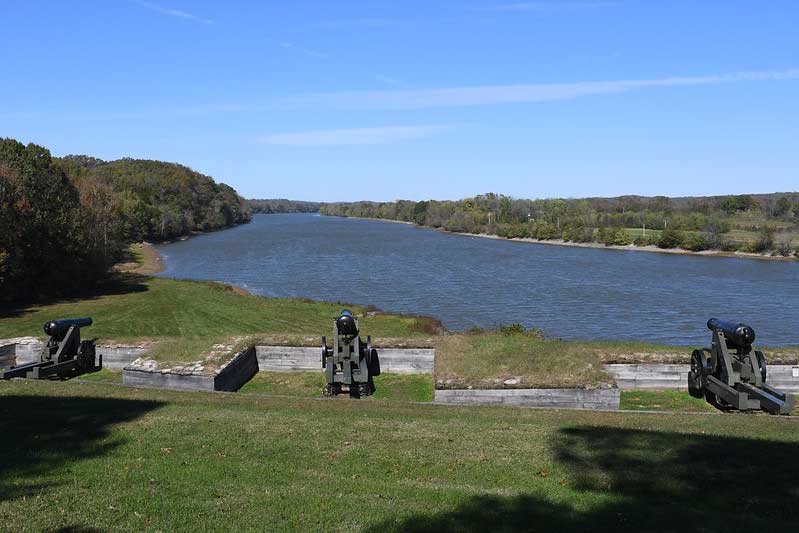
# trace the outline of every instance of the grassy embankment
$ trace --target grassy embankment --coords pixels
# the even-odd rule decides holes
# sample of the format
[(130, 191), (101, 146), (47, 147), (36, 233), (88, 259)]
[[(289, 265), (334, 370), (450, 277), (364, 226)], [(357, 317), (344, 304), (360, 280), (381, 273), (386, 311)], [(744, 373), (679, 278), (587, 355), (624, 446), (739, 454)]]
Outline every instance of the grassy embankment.
[[(286, 344), (316, 346), (322, 334), (329, 334), (331, 322), (343, 305), (299, 299), (272, 299), (246, 294), (234, 287), (208, 282), (183, 281), (145, 276), (132, 272), (122, 272), (95, 292), (79, 299), (0, 309), (0, 338), (24, 336), (42, 336), (42, 324), (49, 319), (78, 316), (92, 316), (94, 325), (84, 330), (84, 337), (97, 337), (101, 343), (150, 343), (153, 348), (150, 356), (166, 364), (197, 361), (212, 350), (213, 345), (239, 346), (249, 343)], [(348, 306), (361, 317), (362, 331), (376, 339), (378, 346), (436, 347), (436, 378), (440, 387), (496, 387), (508, 380), (516, 380), (514, 387), (554, 387), (595, 386), (610, 380), (601, 367), (603, 362), (647, 361), (686, 362), (690, 352), (685, 348), (621, 342), (567, 342), (545, 339), (525, 334), (504, 335), (495, 333), (457, 334), (442, 332), (435, 321), (425, 317), (402, 316), (370, 311), (361, 306)], [(796, 350), (785, 349), (775, 352), (768, 352), (769, 356), (795, 358)], [(152, 263), (138, 251), (139, 264), (153, 269)]]
[(224, 531), (343, 530), (382, 531), (681, 531), (699, 529), (706, 531), (792, 530), (799, 519), (799, 510), (787, 503), (799, 497), (797, 480), (799, 435), (796, 420), (763, 416), (724, 416), (550, 411), (481, 407), (460, 408), (391, 401), (330, 401), (245, 394), (217, 394), (138, 390), (98, 384), (18, 381), (0, 384), (0, 522), (2, 529), (21, 532), (63, 529), (74, 531)]
[[(0, 338), (42, 335), (41, 326), (47, 320), (63, 317), (92, 316), (95, 324), (83, 331), (85, 337), (97, 337), (101, 343), (129, 342), (154, 344), (152, 356), (165, 363), (195, 361), (215, 344), (239, 345), (248, 342), (292, 344), (315, 346), (322, 334), (328, 334), (332, 320), (343, 305), (298, 299), (273, 299), (241, 294), (232, 287), (208, 282), (183, 281), (121, 273), (115, 282), (82, 299), (56, 302), (0, 311)], [(496, 386), (497, 382), (512, 378), (520, 381), (516, 386), (592, 386), (609, 381), (601, 367), (603, 357), (621, 358), (672, 353), (680, 349), (628, 343), (585, 343), (544, 340), (528, 335), (470, 334), (438, 334), (436, 321), (426, 318), (371, 312), (360, 306), (350, 306), (361, 318), (362, 331), (371, 335), (383, 346), (427, 346), (438, 348), (436, 375), (443, 381), (449, 380), (451, 385)]]

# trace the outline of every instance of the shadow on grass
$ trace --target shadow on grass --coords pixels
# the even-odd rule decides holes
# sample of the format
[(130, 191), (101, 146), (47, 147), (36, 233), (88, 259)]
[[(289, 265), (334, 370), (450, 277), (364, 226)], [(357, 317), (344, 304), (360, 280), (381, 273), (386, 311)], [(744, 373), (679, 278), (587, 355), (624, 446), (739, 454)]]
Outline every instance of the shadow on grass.
[(99, 281), (94, 287), (61, 295), (49, 297), (43, 296), (32, 300), (16, 302), (0, 302), (0, 318), (12, 318), (21, 316), (37, 307), (62, 303), (90, 300), (105, 296), (144, 292), (148, 290), (146, 282), (149, 277), (133, 273), (112, 273), (105, 279)]
[(607, 427), (578, 427), (561, 431), (555, 445), (559, 463), (566, 468), (566, 486), (574, 491), (569, 498), (579, 505), (555, 503), (538, 495), (523, 495), (515, 497), (480, 496), (469, 498), (454, 510), (439, 514), (411, 516), (400, 522), (389, 521), (373, 526), (369, 531), (437, 532), (442, 531), (549, 531), (566, 532), (599, 531), (715, 531), (794, 530), (799, 520), (799, 456), (797, 444), (749, 439), (630, 430)]
[(24, 496), (30, 496), (53, 487), (53, 483), (41, 480), (50, 472), (64, 471), (69, 463), (108, 454), (125, 442), (120, 438), (112, 436), (111, 425), (133, 420), (162, 406), (163, 402), (85, 397), (5, 396), (1, 396), (0, 404), (0, 502)]

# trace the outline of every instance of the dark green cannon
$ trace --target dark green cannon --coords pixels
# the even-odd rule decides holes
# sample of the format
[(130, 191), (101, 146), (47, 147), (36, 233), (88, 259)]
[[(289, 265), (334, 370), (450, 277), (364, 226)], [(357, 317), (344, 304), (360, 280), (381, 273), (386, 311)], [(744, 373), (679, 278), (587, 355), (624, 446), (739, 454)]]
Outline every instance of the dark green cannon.
[(795, 397), (791, 394), (783, 392), (767, 384), (767, 369), (764, 353), (752, 349), (756, 331), (748, 325), (711, 318), (706, 325), (712, 332), (712, 347), (693, 351), (688, 379), (688, 388), (691, 395), (700, 398), (704, 397), (707, 402), (722, 410), (736, 409), (741, 411), (754, 410), (763, 410), (773, 414), (790, 414), (795, 404)]
[(0, 379), (8, 379), (16, 377), (25, 377), (34, 379), (55, 378), (63, 379), (84, 373), (99, 370), (103, 362), (96, 363), (96, 349), (94, 340), (81, 341), (80, 332), (82, 327), (89, 327), (92, 323), (92, 318), (88, 318), (66, 319), (56, 320), (45, 323), (44, 331), (49, 337), (47, 343), (43, 348), (38, 362), (15, 366), (0, 372)]
[(326, 385), (323, 392), (325, 396), (335, 396), (343, 392), (346, 387), (351, 397), (358, 398), (373, 394), (375, 390), (373, 377), (380, 375), (380, 364), (377, 350), (371, 347), (371, 337), (367, 336), (366, 344), (359, 336), (359, 329), (358, 320), (349, 310), (344, 309), (334, 321), (333, 328), (333, 341), (332, 346), (328, 347), (326, 337), (322, 337), (321, 363), (326, 375)]

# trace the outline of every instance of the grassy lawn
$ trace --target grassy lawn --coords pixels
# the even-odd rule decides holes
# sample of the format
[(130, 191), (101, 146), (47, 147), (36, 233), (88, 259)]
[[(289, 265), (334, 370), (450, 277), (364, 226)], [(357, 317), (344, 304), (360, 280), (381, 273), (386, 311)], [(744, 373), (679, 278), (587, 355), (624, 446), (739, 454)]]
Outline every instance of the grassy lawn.
[(123, 383), (123, 375), (121, 370), (111, 370), (105, 368), (95, 372), (80, 375), (78, 379), (86, 381), (101, 383), (114, 383), (119, 384)]
[(686, 391), (621, 391), (620, 409), (636, 411), (644, 410), (663, 411), (694, 412), (718, 412), (714, 407), (709, 404), (703, 399), (698, 399), (693, 397)]
[(649, 239), (655, 239), (659, 238), (663, 230), (654, 229), (646, 228), (645, 233), (642, 227), (635, 228), (631, 228), (627, 227), (629, 228), (624, 228), (628, 235), (633, 239), (640, 237), (645, 237)]
[[(245, 393), (254, 393), (317, 398), (321, 398), (321, 392), (325, 384), (325, 376), (321, 370), (317, 372), (289, 372), (285, 373), (261, 371), (238, 392)], [(374, 378), (376, 392), (371, 398), (382, 400), (424, 402), (431, 402), (433, 398), (433, 378), (429, 375), (383, 374)]]
[(512, 386), (521, 388), (538, 387), (558, 388), (563, 387), (582, 387), (615, 382), (604, 370), (601, 360), (591, 348), (581, 343), (541, 339), (531, 335), (519, 334), (510, 335), (479, 334), (475, 335), (455, 335), (442, 338), (437, 345), (435, 372), (437, 388), (461, 388), (468, 385), (480, 388), (495, 388), (506, 380), (512, 379), (518, 381)]
[[(306, 333), (327, 334), (342, 305), (299, 299), (278, 299), (239, 294), (232, 287), (216, 283), (178, 280), (129, 274), (119, 276), (117, 282), (89, 296), (79, 299), (32, 306), (21, 309), (0, 309), (0, 338), (23, 336), (43, 336), (42, 327), (47, 320), (66, 317), (91, 316), (95, 324), (86, 330), (83, 336), (96, 336), (105, 342), (138, 339), (218, 337), (252, 334), (299, 334)], [(429, 319), (379, 313), (361, 318), (361, 328), (376, 337), (422, 337), (429, 334)], [(347, 306), (360, 316), (367, 311), (358, 306)]]
[(531, 531), (792, 531), (799, 520), (797, 477), (799, 430), (796, 420), (763, 416), (620, 413), (452, 407), (403, 402), (335, 400), (139, 390), (99, 384), (13, 381), (0, 384), (0, 525), (7, 531), (169, 531)]

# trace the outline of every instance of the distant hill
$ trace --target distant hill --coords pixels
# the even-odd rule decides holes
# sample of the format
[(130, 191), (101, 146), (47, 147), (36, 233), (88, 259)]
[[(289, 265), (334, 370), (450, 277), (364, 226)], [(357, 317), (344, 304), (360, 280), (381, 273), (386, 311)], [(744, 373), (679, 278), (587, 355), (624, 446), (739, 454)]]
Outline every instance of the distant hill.
[(247, 202), (253, 213), (266, 214), (291, 213), (317, 213), (324, 204), (320, 202), (297, 201), (285, 199), (249, 199)]
[(121, 210), (126, 219), (130, 240), (161, 240), (170, 239), (197, 231), (211, 231), (247, 222), (251, 219), (251, 212), (244, 199), (231, 187), (182, 165), (159, 161), (124, 158), (116, 161), (106, 162), (93, 157), (69, 155), (57, 160), (68, 175), (77, 183), (98, 182), (110, 186), (118, 198)]
[(49, 299), (86, 290), (106, 278), (111, 265), (124, 258), (130, 242), (145, 240), (166, 240), (194, 232), (220, 229), (251, 220), (250, 209), (233, 188), (181, 165), (157, 161), (126, 159), (108, 162), (80, 154), (55, 159), (46, 148), (32, 144), (24, 145), (13, 139), (0, 138), (0, 302)]

